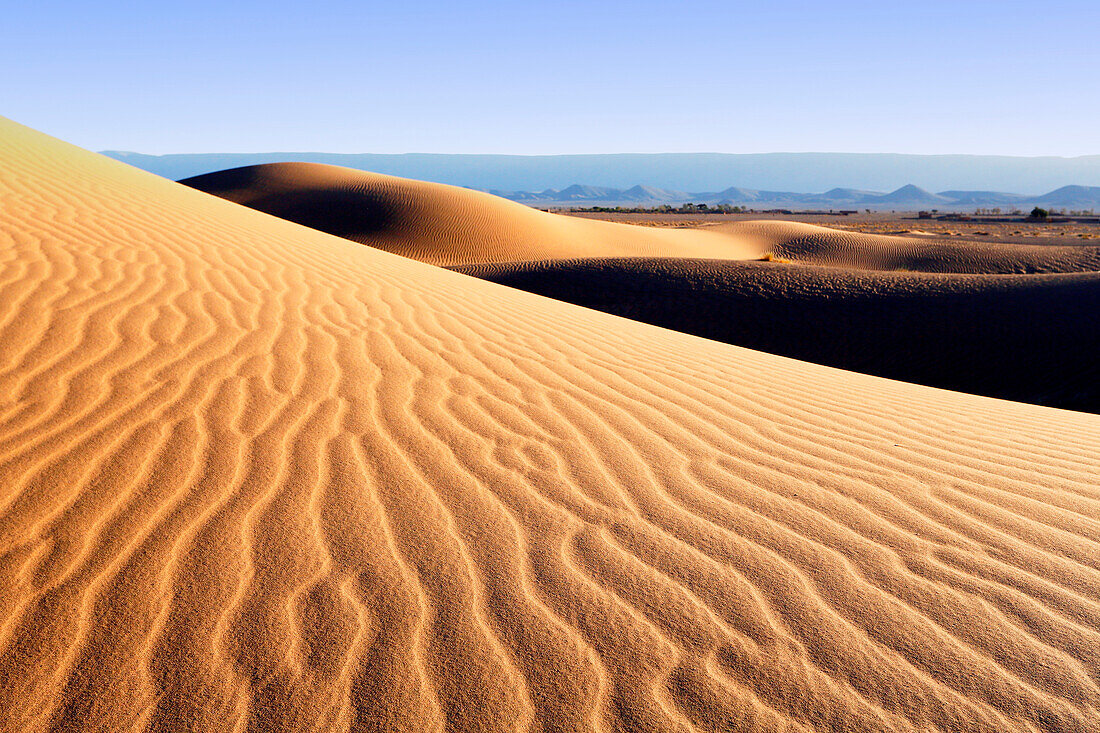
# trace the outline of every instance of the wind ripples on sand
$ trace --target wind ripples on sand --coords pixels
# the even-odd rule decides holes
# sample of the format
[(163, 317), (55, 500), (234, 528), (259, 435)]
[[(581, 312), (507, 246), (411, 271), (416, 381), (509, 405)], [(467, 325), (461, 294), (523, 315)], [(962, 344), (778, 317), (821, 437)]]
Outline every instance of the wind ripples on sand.
[(522, 293), (312, 231), (129, 169), (5, 122), (0, 133), (0, 730), (671, 730), (1090, 731), (1100, 725), (1100, 593), (1100, 421), (1091, 416), (946, 392), (832, 370), (686, 336)]

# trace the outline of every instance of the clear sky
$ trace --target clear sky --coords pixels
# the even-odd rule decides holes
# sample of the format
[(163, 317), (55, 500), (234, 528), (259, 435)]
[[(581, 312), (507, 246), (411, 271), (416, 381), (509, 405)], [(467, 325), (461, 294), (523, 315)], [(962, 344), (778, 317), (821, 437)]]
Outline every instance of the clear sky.
[(1100, 3), (1095, 0), (1032, 2), (971, 0), (772, 2), (465, 2), (461, 0), (283, 3), (278, 0), (162, 2), (16, 2), (6, 2), (0, 39), (0, 114), (89, 148), (149, 152), (258, 152), (262, 151), (523, 153), (808, 151), (1076, 155), (1100, 153)]

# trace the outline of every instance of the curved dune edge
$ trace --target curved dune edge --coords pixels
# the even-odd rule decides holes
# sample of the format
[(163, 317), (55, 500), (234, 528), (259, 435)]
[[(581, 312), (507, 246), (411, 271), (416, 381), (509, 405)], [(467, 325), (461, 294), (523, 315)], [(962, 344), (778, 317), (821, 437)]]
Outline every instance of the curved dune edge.
[(872, 273), (796, 264), (660, 258), (588, 259), (470, 265), (452, 269), (511, 287), (682, 332), (815, 363), (941, 388), (1100, 414), (1100, 392), (1095, 356), (1100, 353), (1100, 273), (1041, 275), (948, 275), (924, 273)]
[(511, 290), (337, 239), (197, 193), (3, 121), (0, 125), (0, 623), (0, 730), (629, 730), (1090, 731), (1100, 723), (1100, 418), (936, 390), (833, 370), (693, 338)]
[(925, 237), (888, 236), (844, 231), (808, 224), (778, 221), (746, 221), (692, 229), (670, 229), (628, 225), (547, 213), (495, 196), (466, 189), (321, 164), (277, 163), (230, 169), (185, 179), (182, 184), (318, 230), (433, 264), (453, 266), (492, 263), (556, 260), (590, 257), (678, 257), (735, 260), (758, 259), (765, 254), (800, 263), (856, 269), (1001, 274), (1100, 271), (1100, 247), (1015, 245), (993, 242), (975, 243)]
[(280, 163), (251, 166), (210, 173), (180, 181), (185, 185), (309, 227), (394, 253), (438, 265), (455, 265), (479, 262), (508, 262), (533, 259), (564, 259), (601, 254), (605, 256), (670, 256), (742, 259), (760, 258), (765, 251), (755, 238), (738, 237), (699, 229), (661, 229), (574, 218), (544, 212), (489, 194), (457, 187), (314, 163)]

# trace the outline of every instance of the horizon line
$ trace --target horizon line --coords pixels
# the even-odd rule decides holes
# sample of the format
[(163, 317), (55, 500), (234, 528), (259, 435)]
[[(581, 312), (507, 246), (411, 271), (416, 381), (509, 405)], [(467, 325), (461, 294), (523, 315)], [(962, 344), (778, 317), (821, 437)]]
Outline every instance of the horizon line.
[(404, 152), (373, 152), (369, 151), (347, 152), (315, 150), (201, 151), (154, 153), (112, 148), (95, 150), (99, 154), (128, 154), (155, 157), (190, 155), (338, 155), (358, 156), (365, 155), (390, 156), (460, 156), (537, 158), (560, 157), (635, 156), (698, 156), (703, 155), (736, 156), (815, 155), (937, 157), (1001, 158), (1073, 160), (1083, 158), (1100, 158), (1100, 152), (1075, 155), (1059, 155), (1051, 154), (1035, 155), (1000, 153), (912, 153), (883, 151), (869, 152), (825, 151), (720, 152), (716, 151), (573, 153), (513, 153), (408, 151)]

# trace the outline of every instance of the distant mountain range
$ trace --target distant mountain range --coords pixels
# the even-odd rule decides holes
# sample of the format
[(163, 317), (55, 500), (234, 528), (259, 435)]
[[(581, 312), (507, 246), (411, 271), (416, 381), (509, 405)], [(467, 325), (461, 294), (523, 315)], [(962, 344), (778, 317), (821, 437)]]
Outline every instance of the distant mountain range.
[[(305, 153), (299, 152), (150, 155), (107, 150), (106, 155), (173, 180), (224, 169), (263, 163), (294, 161), (326, 163), (382, 173), (485, 190), (542, 192), (550, 188), (560, 193), (572, 189), (575, 182), (584, 181), (592, 187), (627, 190), (647, 201), (661, 200), (653, 192), (725, 191), (733, 183), (743, 187), (742, 201), (753, 192), (826, 191), (839, 184), (847, 185), (845, 202), (872, 191), (891, 191), (910, 183), (925, 190), (960, 193), (982, 192), (986, 203), (1008, 194), (983, 192), (1010, 191), (1049, 191), (1070, 182), (1093, 187), (1100, 187), (1100, 155), (1070, 158), (1048, 157), (818, 153), (727, 154), (700, 153), (527, 156), (497, 155), (406, 154), (398, 155)], [(820, 196), (842, 195), (835, 190)]]
[(491, 190), (493, 194), (534, 206), (638, 206), (679, 205), (685, 203), (738, 205), (754, 208), (827, 209), (937, 209), (954, 210), (981, 207), (1000, 207), (1005, 208), (1039, 206), (1062, 209), (1100, 209), (1100, 187), (1070, 185), (1039, 195), (1030, 195), (989, 191), (952, 190), (932, 193), (910, 183), (888, 193), (842, 188), (835, 188), (820, 194), (760, 190), (732, 187), (715, 192), (685, 192), (638, 185), (627, 189), (620, 189), (575, 184), (561, 190), (549, 189), (538, 192)]

